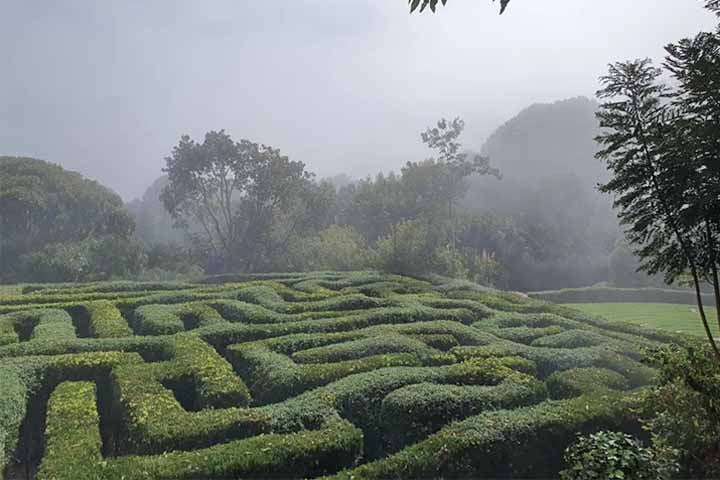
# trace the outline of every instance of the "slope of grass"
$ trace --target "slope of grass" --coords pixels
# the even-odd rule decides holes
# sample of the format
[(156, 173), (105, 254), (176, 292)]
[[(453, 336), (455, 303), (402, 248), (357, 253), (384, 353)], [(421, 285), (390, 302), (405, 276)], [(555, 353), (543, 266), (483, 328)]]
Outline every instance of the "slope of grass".
[[(566, 306), (577, 309), (589, 314), (601, 316), (613, 321), (624, 321), (651, 327), (701, 336), (705, 337), (705, 332), (696, 307), (682, 304), (648, 303), (577, 303), (575, 304), (566, 304)], [(713, 333), (718, 336), (717, 315), (714, 308), (706, 307)]]

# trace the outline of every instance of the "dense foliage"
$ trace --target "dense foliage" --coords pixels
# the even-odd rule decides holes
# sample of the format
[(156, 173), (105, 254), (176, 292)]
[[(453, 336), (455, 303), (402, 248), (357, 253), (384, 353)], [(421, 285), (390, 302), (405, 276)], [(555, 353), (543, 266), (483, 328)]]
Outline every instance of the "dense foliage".
[(693, 478), (718, 478), (720, 474), (720, 405), (717, 400), (720, 396), (720, 369), (715, 361), (709, 347), (687, 350), (674, 347), (669, 347), (658, 351), (652, 356), (653, 364), (659, 368), (661, 375), (660, 385), (650, 391), (645, 402), (647, 420), (645, 426), (652, 435), (655, 444), (666, 448), (679, 450), (683, 474)]
[(327, 221), (321, 210), (328, 207), (326, 186), (315, 184), (303, 163), (290, 160), (276, 149), (244, 140), (235, 143), (224, 131), (207, 133), (203, 143), (197, 143), (184, 135), (167, 160), (168, 183), (162, 190), (161, 197), (167, 210), (181, 224), (192, 222), (202, 227), (197, 235), (217, 264), (216, 269), (252, 271), (270, 267), (275, 255), (284, 250), (293, 235)]
[[(613, 177), (600, 188), (613, 195), (622, 223), (627, 226), (626, 234), (642, 261), (641, 268), (651, 274), (663, 273), (669, 283), (689, 271), (696, 293), (699, 313), (710, 343), (720, 363), (720, 350), (709, 327), (701, 293), (702, 282), (707, 281), (713, 285), (716, 306), (720, 307), (720, 216), (720, 90), (716, 86), (720, 81), (720, 25), (716, 32), (705, 32), (666, 46), (667, 56), (662, 69), (655, 68), (649, 59), (617, 63), (610, 66), (608, 74), (601, 79), (603, 86), (597, 95), (605, 101), (597, 115), (604, 130), (597, 138), (603, 149), (596, 155), (606, 163)], [(661, 81), (663, 71), (674, 78), (672, 88)], [(710, 2), (707, 8), (720, 13), (718, 2)]]
[[(631, 254), (617, 241), (617, 223), (607, 202), (592, 189), (600, 174), (594, 162), (580, 160), (592, 157), (596, 104), (584, 98), (530, 107), (497, 130), (483, 147), (484, 156), (463, 149), (460, 141), (464, 125), (461, 120), (440, 121), (419, 136), (433, 150), (433, 158), (407, 164), (399, 171), (358, 180), (342, 177), (317, 182), (304, 167), (299, 179), (294, 173), (280, 182), (282, 165), (299, 165), (277, 154), (253, 152), (252, 142), (236, 144), (224, 133), (213, 133), (206, 148), (199, 144), (184, 150), (185, 162), (195, 168), (184, 171), (188, 179), (211, 174), (200, 152), (210, 148), (235, 150), (247, 186), (255, 185), (255, 175), (275, 194), (276, 200), (264, 199), (244, 187), (230, 194), (233, 229), (219, 222), (220, 232), (232, 232), (233, 238), (218, 235), (211, 213), (222, 212), (218, 198), (207, 197), (209, 211), (198, 198), (188, 196), (174, 219), (159, 196), (172, 185), (168, 176), (159, 177), (142, 197), (126, 205), (136, 225), (132, 240), (117, 236), (88, 238), (76, 242), (36, 245), (11, 270), (14, 279), (29, 281), (63, 281), (123, 278), (154, 281), (199, 279), (203, 274), (230, 271), (298, 271), (373, 268), (413, 275), (435, 273), (467, 278), (485, 284), (525, 291), (589, 285), (611, 278), (618, 285), (645, 285), (658, 282), (643, 274), (635, 274)], [(270, 182), (261, 172), (277, 167), (278, 182)], [(191, 194), (176, 177), (176, 194)], [(570, 176), (560, 174), (570, 168), (576, 173)], [(202, 214), (205, 225), (191, 211)], [(282, 182), (288, 189), (275, 192)], [(228, 169), (226, 180), (235, 177)], [(496, 167), (502, 168), (502, 179)]]
[(666, 341), (686, 342), (682, 337), (583, 315), (576, 311), (463, 282), (438, 278), (433, 283), (373, 272), (210, 276), (205, 283), (119, 282), (24, 287), (23, 292), (0, 298), (0, 471), (9, 479), (35, 470), (37, 479), (172, 479), (258, 477), (410, 478), (451, 477), (551, 478), (564, 468), (562, 453), (580, 431), (633, 428), (639, 399), (658, 372), (640, 362), (643, 348), (658, 348)]
[(667, 451), (657, 452), (650, 448), (642, 446), (638, 440), (629, 435), (617, 432), (602, 431), (591, 435), (582, 437), (568, 449), (565, 455), (565, 460), (569, 467), (561, 472), (560, 480), (587, 480), (596, 479), (619, 480), (631, 479), (636, 480), (670, 480), (676, 472), (677, 468)]
[(11, 157), (0, 157), (0, 276), (0, 280), (33, 279), (47, 281), (107, 279), (113, 276), (136, 272), (142, 262), (141, 253), (128, 241), (134, 229), (134, 221), (125, 209), (120, 197), (102, 185), (53, 164), (31, 158)]

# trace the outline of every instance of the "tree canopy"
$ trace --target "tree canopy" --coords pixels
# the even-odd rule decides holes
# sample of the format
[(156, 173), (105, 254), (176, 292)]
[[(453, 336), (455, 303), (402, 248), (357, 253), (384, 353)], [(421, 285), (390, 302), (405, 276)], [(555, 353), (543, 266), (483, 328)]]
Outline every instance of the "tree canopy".
[(54, 244), (80, 242), (89, 238), (111, 236), (128, 239), (134, 229), (134, 222), (126, 210), (120, 197), (109, 189), (75, 172), (68, 171), (57, 165), (37, 159), (18, 157), (0, 157), (0, 251), (0, 263), (5, 278), (15, 274), (22, 256)]
[[(700, 316), (710, 343), (720, 362), (720, 351), (709, 327), (700, 292), (700, 282), (708, 282), (713, 285), (717, 307), (720, 312), (720, 217), (720, 88), (720, 28), (715, 32), (705, 32), (666, 46), (667, 56), (662, 69), (654, 67), (649, 59), (621, 62), (611, 65), (608, 74), (601, 79), (603, 87), (597, 94), (604, 101), (598, 115), (603, 132), (597, 139), (604, 148), (597, 154), (607, 165), (614, 176), (600, 188), (615, 196), (620, 218), (627, 227), (626, 234), (642, 261), (641, 268), (652, 274), (663, 272), (669, 282), (689, 271), (695, 288)], [(674, 78), (674, 82), (671, 87), (663, 83), (660, 78), (665, 72)], [(708, 7), (720, 12), (716, 1)]]
[(187, 226), (190, 221), (202, 227), (196, 239), (206, 244), (216, 259), (227, 269), (249, 270), (268, 267), (262, 265), (271, 261), (274, 252), (288, 241), (291, 235), (322, 222), (323, 210), (331, 206), (326, 200), (330, 187), (316, 184), (302, 162), (290, 160), (277, 149), (245, 140), (236, 142), (224, 130), (208, 132), (201, 144), (184, 135), (166, 160), (167, 185), (162, 190), (161, 198), (166, 208), (179, 224)]

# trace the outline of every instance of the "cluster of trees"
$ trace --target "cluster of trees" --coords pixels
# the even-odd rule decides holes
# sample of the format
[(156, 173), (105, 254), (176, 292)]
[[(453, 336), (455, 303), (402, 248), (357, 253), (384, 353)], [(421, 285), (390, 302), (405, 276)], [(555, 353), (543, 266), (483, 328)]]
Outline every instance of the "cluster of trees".
[(107, 278), (111, 276), (133, 276), (139, 274), (144, 265), (144, 254), (141, 247), (133, 240), (134, 222), (119, 196), (96, 182), (83, 178), (80, 174), (67, 171), (56, 165), (30, 158), (0, 157), (0, 280), (8, 282), (25, 280), (44, 281), (75, 281)]
[[(165, 175), (156, 180), (142, 197), (124, 206), (114, 193), (59, 167), (31, 159), (16, 159), (35, 174), (5, 169), (7, 184), (21, 186), (25, 196), (42, 198), (55, 188), (38, 179), (24, 181), (21, 176), (66, 175), (102, 189), (125, 219), (125, 230), (105, 233), (102, 226), (91, 232), (74, 229), (75, 236), (50, 239), (51, 224), (36, 227), (38, 242), (16, 253), (21, 246), (15, 239), (27, 238), (13, 214), (38, 210), (39, 206), (6, 202), (5, 230), (14, 234), (4, 236), (3, 281), (66, 281), (103, 279), (119, 277), (151, 280), (186, 279), (229, 271), (288, 271), (373, 268), (413, 275), (435, 273), (472, 279), (481, 283), (523, 291), (589, 285), (609, 279), (620, 286), (637, 286), (659, 281), (635, 270), (632, 254), (623, 242), (610, 201), (594, 189), (605, 170), (591, 160), (596, 148), (591, 138), (598, 133), (594, 115), (598, 104), (581, 98), (527, 108), (492, 135), (480, 154), (463, 149), (460, 139), (465, 125), (460, 119), (442, 120), (419, 136), (433, 155), (426, 160), (408, 163), (398, 171), (357, 180), (344, 176), (319, 180), (300, 162), (292, 161), (275, 149), (246, 140), (235, 141), (224, 131), (208, 133), (200, 142), (183, 136), (166, 161)], [(67, 201), (48, 202), (89, 222), (101, 222), (69, 199), (78, 194), (69, 192)], [(2, 189), (7, 198), (19, 195), (20, 189)], [(66, 215), (55, 220), (76, 222)]]
[(406, 274), (425, 274), (431, 272), (468, 277), (494, 282), (501, 270), (490, 253), (467, 248), (462, 239), (467, 223), (458, 207), (468, 188), (466, 179), (471, 175), (500, 175), (485, 157), (463, 151), (459, 139), (465, 125), (461, 119), (442, 120), (421, 135), (422, 139), (437, 155), (424, 161), (407, 163), (398, 174), (393, 173), (346, 184), (338, 188), (328, 181), (317, 181), (301, 162), (291, 161), (276, 149), (244, 140), (236, 142), (224, 131), (207, 133), (202, 144), (184, 136), (166, 161), (167, 180), (159, 197), (177, 225), (187, 230), (190, 247), (206, 271), (262, 271), (375, 268)]
[[(256, 211), (253, 202), (238, 203), (248, 193), (237, 189), (229, 202), (236, 203), (234, 222), (241, 227), (233, 232), (243, 238), (229, 243), (243, 246), (236, 252), (224, 251), (221, 233), (229, 230), (227, 216), (214, 219), (202, 212), (178, 212), (174, 221), (158, 196), (170, 183), (170, 172), (152, 185), (142, 200), (129, 204), (138, 224), (137, 234), (146, 244), (184, 243), (190, 258), (209, 273), (227, 270), (299, 270), (377, 268), (411, 274), (434, 272), (474, 279), (484, 283), (523, 291), (588, 285), (609, 280), (620, 286), (656, 285), (660, 279), (636, 272), (637, 262), (623, 240), (610, 199), (596, 190), (597, 183), (608, 178), (604, 167), (591, 159), (597, 148), (592, 138), (599, 133), (594, 115), (599, 105), (590, 100), (580, 98), (528, 108), (492, 134), (479, 155), (462, 149), (460, 138), (464, 125), (460, 120), (443, 121), (420, 136), (433, 151), (434, 158), (407, 164), (398, 171), (354, 181), (345, 175), (319, 181), (310, 174), (274, 178), (288, 196), (283, 204), (293, 206), (291, 211), (280, 205)], [(200, 166), (202, 151), (221, 148), (210, 144), (220, 140), (239, 155), (261, 155), (260, 146), (249, 147), (247, 142), (235, 145), (224, 132), (219, 137), (217, 131), (191, 148), (184, 146), (171, 160)], [(253, 172), (244, 170), (244, 185), (254, 185)], [(246, 228), (249, 218), (262, 219), (253, 231)], [(248, 165), (263, 165), (270, 160), (248, 160)], [(207, 173), (196, 170), (197, 182)], [(187, 229), (171, 229), (173, 221)], [(235, 175), (226, 170), (225, 175), (234, 182)], [(216, 234), (215, 219), (222, 232)], [(277, 167), (276, 172), (293, 170)], [(209, 194), (204, 201), (215, 201)]]

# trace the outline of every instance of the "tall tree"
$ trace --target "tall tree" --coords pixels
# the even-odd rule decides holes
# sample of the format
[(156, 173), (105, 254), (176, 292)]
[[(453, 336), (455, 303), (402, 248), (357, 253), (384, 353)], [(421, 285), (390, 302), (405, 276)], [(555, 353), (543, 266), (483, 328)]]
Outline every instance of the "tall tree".
[[(464, 121), (459, 118), (448, 121), (443, 118), (437, 122), (437, 126), (429, 128), (421, 134), (422, 141), (432, 150), (436, 152), (436, 157), (419, 163), (408, 163), (403, 169), (403, 180), (415, 191), (420, 193), (420, 197), (429, 205), (443, 205), (449, 223), (450, 245), (454, 250), (456, 242), (456, 236), (455, 213), (457, 204), (467, 193), (468, 186), (465, 179), (471, 175), (490, 175), (500, 178), (499, 170), (491, 166), (488, 157), (463, 151), (459, 139), (465, 127)], [(422, 175), (422, 170), (428, 171), (431, 175)]]
[[(651, 274), (663, 272), (667, 281), (671, 282), (684, 273), (689, 272), (695, 288), (699, 314), (712, 349), (720, 363), (720, 350), (710, 328), (700, 289), (702, 281), (709, 281), (714, 286), (716, 306), (720, 312), (720, 284), (718, 277), (720, 234), (720, 81), (720, 28), (714, 33), (707, 32), (665, 47), (668, 55), (663, 68), (678, 80), (672, 90), (658, 80), (664, 71), (654, 67), (648, 59), (617, 63), (610, 66), (609, 73), (601, 79), (603, 87), (597, 94), (604, 101), (597, 116), (604, 131), (597, 139), (603, 147), (597, 156), (606, 162), (614, 177), (600, 188), (615, 195), (621, 221), (628, 227), (626, 233), (642, 260), (641, 268)], [(715, 12), (720, 12), (716, 1), (707, 6)]]
[[(317, 202), (309, 201), (312, 191), (312, 174), (306, 171), (303, 162), (291, 161), (277, 149), (245, 140), (236, 142), (223, 130), (208, 132), (201, 144), (184, 135), (165, 163), (169, 182), (162, 192), (161, 197), (166, 208), (179, 224), (186, 224), (191, 220), (201, 227), (203, 233), (200, 239), (206, 243), (219, 261), (222, 269), (256, 269), (272, 250), (277, 237), (285, 238), (301, 224), (300, 217), (308, 214), (304, 209), (317, 206)], [(277, 236), (278, 219), (289, 216), (290, 231)]]

